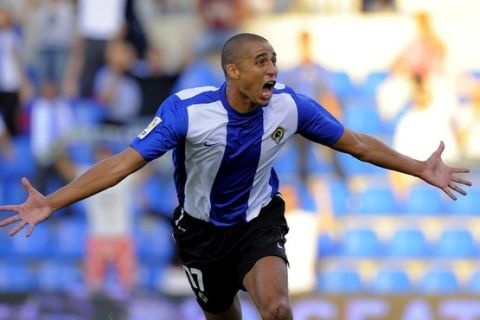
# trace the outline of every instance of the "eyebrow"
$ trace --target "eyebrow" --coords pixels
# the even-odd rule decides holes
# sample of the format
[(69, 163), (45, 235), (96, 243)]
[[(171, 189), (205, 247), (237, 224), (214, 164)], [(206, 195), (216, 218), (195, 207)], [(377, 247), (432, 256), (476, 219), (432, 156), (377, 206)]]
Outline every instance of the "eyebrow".
[[(256, 60), (265, 56), (268, 56), (268, 52), (263, 52), (265, 53), (261, 53), (254, 57), (254, 60)], [(276, 52), (273, 52), (272, 54), (272, 58), (276, 58), (277, 56)]]

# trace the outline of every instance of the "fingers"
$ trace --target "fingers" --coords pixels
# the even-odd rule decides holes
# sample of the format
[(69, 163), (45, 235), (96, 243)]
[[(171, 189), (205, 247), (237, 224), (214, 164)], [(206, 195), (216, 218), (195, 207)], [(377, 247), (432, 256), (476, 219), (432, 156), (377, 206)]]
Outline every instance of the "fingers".
[(470, 181), (459, 177), (454, 177), (456, 176), (452, 177), (452, 181), (458, 183), (468, 186), (470, 186), (473, 184)]
[(27, 223), (24, 221), (23, 221), (17, 225), (12, 231), (9, 232), (10, 236), (13, 236), (17, 234), (20, 230), (24, 228)]
[(29, 224), (28, 231), (27, 229), (26, 237), (30, 237), (30, 236), (32, 233), (35, 226), (34, 224)]
[(35, 190), (29, 181), (26, 177), (22, 177), (21, 182), (23, 186), (26, 190), (29, 194), (30, 193), (34, 190)]
[(11, 224), (20, 220), (21, 219), (19, 215), (15, 215), (0, 221), (0, 227), (3, 227)]
[(18, 205), (2, 205), (4, 206), (0, 206), (0, 211), (18, 211)]
[(453, 190), (465, 196), (467, 194), (466, 191), (457, 185), (453, 183), (450, 183), (448, 187)]
[(445, 145), (443, 141), (441, 141), (439, 145), (439, 146), (435, 152), (435, 153), (439, 153), (441, 155), (443, 152), (445, 148)]
[(457, 200), (457, 197), (455, 195), (448, 186), (446, 188), (445, 186), (442, 190), (453, 200)]
[(469, 173), (470, 171), (469, 169), (465, 168), (452, 168), (452, 172), (455, 173)]

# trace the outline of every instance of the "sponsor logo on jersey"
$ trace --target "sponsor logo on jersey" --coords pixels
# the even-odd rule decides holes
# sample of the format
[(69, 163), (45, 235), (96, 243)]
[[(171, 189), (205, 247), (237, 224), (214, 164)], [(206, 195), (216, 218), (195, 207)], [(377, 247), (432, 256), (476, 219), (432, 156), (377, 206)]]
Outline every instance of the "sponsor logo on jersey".
[(162, 119), (159, 117), (157, 116), (153, 118), (153, 119), (149, 124), (138, 136), (138, 138), (143, 139), (160, 123), (162, 122)]
[(285, 130), (284, 128), (279, 126), (275, 130), (272, 134), (271, 137), (273, 141), (277, 144), (279, 144), (283, 138), (284, 136)]

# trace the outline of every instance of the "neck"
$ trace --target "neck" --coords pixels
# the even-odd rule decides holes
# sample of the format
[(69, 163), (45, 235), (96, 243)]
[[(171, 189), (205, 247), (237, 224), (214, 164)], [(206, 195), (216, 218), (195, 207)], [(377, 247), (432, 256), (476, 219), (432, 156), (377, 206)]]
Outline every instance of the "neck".
[(228, 102), (233, 109), (240, 113), (249, 113), (254, 111), (260, 107), (259, 105), (253, 103), (247, 96), (240, 92), (235, 86), (230, 83), (227, 83), (226, 90), (226, 95)]

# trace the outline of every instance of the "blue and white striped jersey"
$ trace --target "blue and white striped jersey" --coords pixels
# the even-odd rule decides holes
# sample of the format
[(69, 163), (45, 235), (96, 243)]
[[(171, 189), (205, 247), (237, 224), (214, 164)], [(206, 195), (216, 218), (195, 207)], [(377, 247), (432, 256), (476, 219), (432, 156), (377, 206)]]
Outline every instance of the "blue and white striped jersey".
[(343, 126), (321, 106), (315, 101), (277, 82), (273, 91), (273, 96), (268, 105), (248, 114), (239, 113), (229, 105), (226, 96), (226, 85), (219, 87), (202, 87), (181, 91), (164, 100), (151, 124), (130, 144), (149, 162), (173, 148), (174, 176), (179, 202), (190, 215), (218, 226), (231, 226), (249, 221), (258, 216), (261, 209), (269, 203), (273, 195), (278, 192), (279, 182), (272, 164), (281, 147), (296, 133), (316, 142), (328, 145), (334, 144), (343, 133)]

